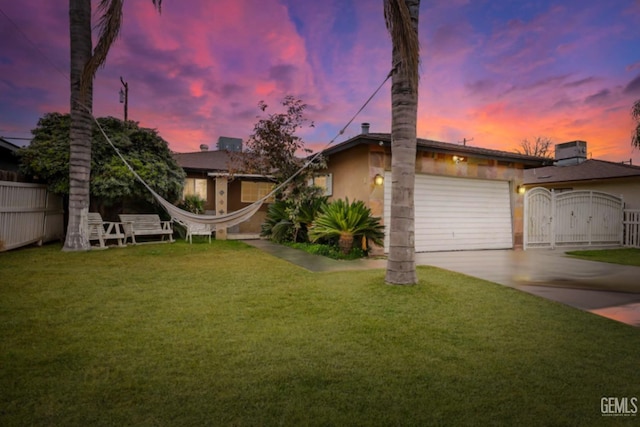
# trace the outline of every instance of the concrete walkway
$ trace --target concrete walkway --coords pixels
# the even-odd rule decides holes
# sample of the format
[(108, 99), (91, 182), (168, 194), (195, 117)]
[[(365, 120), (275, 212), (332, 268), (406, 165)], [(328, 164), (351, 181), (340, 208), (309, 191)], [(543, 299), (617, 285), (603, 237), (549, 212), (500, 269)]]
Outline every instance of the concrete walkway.
[[(565, 255), (563, 250), (538, 249), (523, 251), (501, 250), (416, 253), (416, 264), (421, 265), (429, 265), (457, 272), (507, 286), (580, 309), (635, 326), (640, 328), (640, 267), (626, 266), (575, 259)], [(286, 260), (313, 272), (354, 270), (376, 268), (385, 269), (386, 259), (365, 259), (350, 261), (333, 260), (262, 240), (246, 240), (245, 242), (275, 256)]]

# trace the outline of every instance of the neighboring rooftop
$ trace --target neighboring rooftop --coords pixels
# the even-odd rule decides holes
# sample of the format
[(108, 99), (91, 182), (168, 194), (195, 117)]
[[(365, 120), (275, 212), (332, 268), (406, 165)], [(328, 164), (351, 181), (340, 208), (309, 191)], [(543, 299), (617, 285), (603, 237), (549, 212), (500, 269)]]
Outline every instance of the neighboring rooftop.
[(561, 166), (549, 166), (533, 169), (525, 170), (524, 175), (524, 185), (583, 181), (635, 177), (640, 178), (640, 167), (631, 165), (606, 161), (589, 159), (575, 165)]
[[(479, 158), (495, 159), (503, 161), (516, 162), (522, 163), (530, 167), (537, 167), (549, 163), (550, 159), (546, 158), (526, 155), (513, 152), (509, 152), (466, 145), (450, 143), (418, 138), (417, 141), (417, 147), (418, 151), (426, 151), (456, 155), (472, 156)], [(390, 145), (391, 141), (391, 135), (387, 133), (363, 133), (348, 140), (327, 149), (322, 154), (329, 156), (360, 144)]]
[(219, 151), (203, 151), (187, 153), (173, 153), (173, 156), (181, 167), (184, 169), (210, 171), (228, 171), (231, 160), (231, 154), (227, 151)]

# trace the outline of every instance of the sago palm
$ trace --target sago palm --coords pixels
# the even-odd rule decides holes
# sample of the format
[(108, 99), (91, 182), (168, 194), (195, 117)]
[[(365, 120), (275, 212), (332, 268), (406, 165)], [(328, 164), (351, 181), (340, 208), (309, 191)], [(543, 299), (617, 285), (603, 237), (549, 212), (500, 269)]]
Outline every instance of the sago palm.
[(341, 250), (344, 254), (348, 254), (352, 250), (354, 239), (360, 237), (369, 240), (378, 245), (382, 245), (382, 240), (384, 237), (384, 226), (380, 224), (380, 219), (372, 216), (369, 208), (361, 201), (356, 201), (352, 203), (339, 199), (325, 206), (309, 230), (309, 238), (314, 242), (320, 239), (338, 239), (338, 244)]

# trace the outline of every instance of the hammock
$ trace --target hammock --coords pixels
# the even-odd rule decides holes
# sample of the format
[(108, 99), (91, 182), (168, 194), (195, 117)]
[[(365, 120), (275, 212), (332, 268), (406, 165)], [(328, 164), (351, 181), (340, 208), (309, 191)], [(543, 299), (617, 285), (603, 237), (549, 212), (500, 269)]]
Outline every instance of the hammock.
[[(109, 144), (138, 181), (144, 185), (157, 201), (168, 213), (173, 221), (177, 222), (190, 229), (193, 224), (202, 224), (225, 228), (231, 227), (245, 221), (255, 214), (260, 208), (264, 202), (286, 183), (290, 181), (289, 179), (259, 200), (241, 209), (230, 213), (219, 215), (210, 215), (196, 214), (179, 208), (165, 199), (151, 188), (140, 176), (127, 161), (110, 139), (106, 134), (98, 121), (94, 117), (94, 120), (102, 134)], [(309, 164), (307, 163), (303, 167), (297, 174)]]

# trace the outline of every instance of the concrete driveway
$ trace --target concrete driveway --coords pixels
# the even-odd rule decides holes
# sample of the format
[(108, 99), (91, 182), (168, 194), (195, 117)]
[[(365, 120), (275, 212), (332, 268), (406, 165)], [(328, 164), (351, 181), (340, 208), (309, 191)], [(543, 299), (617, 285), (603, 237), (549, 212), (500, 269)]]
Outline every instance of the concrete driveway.
[(640, 267), (625, 266), (577, 259), (565, 255), (564, 250), (537, 249), (524, 251), (500, 250), (421, 253), (416, 254), (416, 263), (420, 265), (429, 265), (458, 272), (504, 285), (635, 326), (640, 328)]

